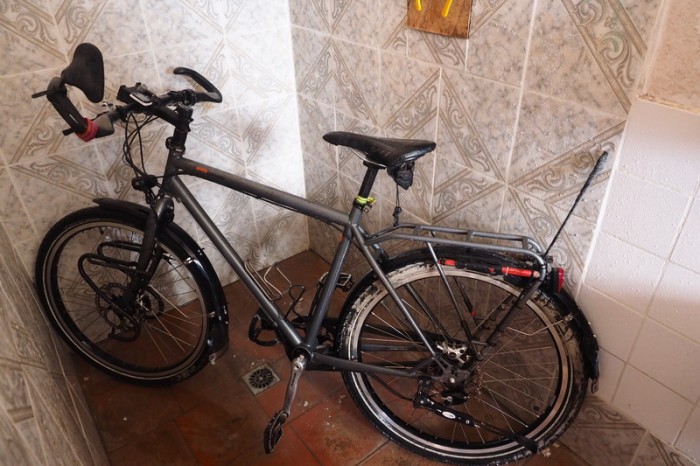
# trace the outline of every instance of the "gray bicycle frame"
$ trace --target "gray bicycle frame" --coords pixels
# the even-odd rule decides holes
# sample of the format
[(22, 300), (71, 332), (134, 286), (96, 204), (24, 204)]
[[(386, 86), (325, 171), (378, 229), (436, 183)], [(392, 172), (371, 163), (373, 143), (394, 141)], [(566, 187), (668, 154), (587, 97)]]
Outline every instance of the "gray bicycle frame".
[[(329, 308), (329, 304), (350, 246), (354, 241), (371, 267), (433, 358), (437, 357), (435, 349), (409, 312), (372, 253), (372, 248), (383, 242), (391, 240), (407, 240), (422, 242), (432, 251), (434, 245), (438, 244), (525, 255), (532, 259), (539, 269), (539, 278), (523, 291), (508, 314), (514, 314), (538, 289), (544, 278), (547, 266), (542, 256), (542, 249), (532, 238), (418, 224), (401, 224), (371, 235), (365, 233), (359, 225), (365, 207), (355, 202), (349, 214), (187, 158), (171, 148), (162, 185), (161, 193), (173, 196), (181, 202), (259, 303), (266, 316), (272, 321), (283, 338), (295, 348), (308, 352), (312, 361), (330, 368), (358, 372), (375, 373), (416, 378), (420, 374), (362, 363), (328, 355), (317, 351), (316, 339)], [(179, 175), (194, 176), (324, 222), (343, 227), (343, 237), (337, 248), (317, 305), (317, 309), (307, 329), (305, 340), (270, 299), (252, 275), (247, 271), (243, 260), (183, 182)], [(522, 247), (513, 247), (479, 243), (477, 238), (485, 238), (518, 242)], [(368, 192), (378, 171), (378, 167), (367, 164), (368, 168), (363, 187)], [(438, 234), (464, 235), (466, 240), (439, 238)], [(444, 280), (444, 275), (433, 251), (433, 256)], [(510, 320), (507, 316), (502, 321)]]

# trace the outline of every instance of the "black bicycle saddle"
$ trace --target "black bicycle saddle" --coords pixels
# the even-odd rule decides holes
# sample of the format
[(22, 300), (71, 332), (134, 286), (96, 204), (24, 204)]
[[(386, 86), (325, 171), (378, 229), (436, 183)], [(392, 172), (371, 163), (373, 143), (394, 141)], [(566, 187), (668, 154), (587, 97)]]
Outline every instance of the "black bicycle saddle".
[(380, 165), (387, 168), (399, 166), (405, 163), (412, 162), (435, 149), (436, 143), (431, 141), (414, 139), (398, 139), (375, 137), (355, 133), (339, 131), (324, 134), (323, 139), (331, 144), (349, 147), (360, 151), (364, 153), (369, 161)]

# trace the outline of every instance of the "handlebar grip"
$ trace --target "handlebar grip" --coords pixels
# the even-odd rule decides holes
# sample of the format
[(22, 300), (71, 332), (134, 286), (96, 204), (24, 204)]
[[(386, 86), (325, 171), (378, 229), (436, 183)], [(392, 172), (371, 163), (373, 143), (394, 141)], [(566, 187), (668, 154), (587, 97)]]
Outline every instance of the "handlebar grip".
[(69, 125), (72, 130), (77, 133), (82, 133), (86, 131), (87, 125), (84, 118), (69, 99), (67, 95), (67, 89), (61, 78), (57, 77), (51, 80), (46, 92), (46, 97), (60, 115)]
[(183, 75), (189, 77), (208, 92), (203, 93), (199, 92), (197, 95), (200, 101), (207, 101), (217, 103), (222, 102), (223, 98), (221, 92), (206, 78), (194, 70), (184, 67), (178, 67), (173, 70), (174, 75)]
[(93, 139), (99, 138), (113, 134), (114, 130), (113, 121), (110, 113), (103, 113), (95, 118), (94, 120), (86, 119), (86, 131), (75, 134), (86, 143)]

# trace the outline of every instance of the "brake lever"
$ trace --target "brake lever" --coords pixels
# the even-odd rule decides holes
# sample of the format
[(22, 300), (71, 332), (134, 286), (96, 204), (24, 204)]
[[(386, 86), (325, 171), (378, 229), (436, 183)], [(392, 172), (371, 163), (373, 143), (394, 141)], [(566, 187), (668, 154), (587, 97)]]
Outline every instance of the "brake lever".
[(216, 87), (216, 86), (203, 76), (194, 70), (184, 67), (178, 67), (173, 70), (173, 74), (189, 77), (208, 92), (202, 93), (197, 93), (201, 100), (210, 102), (219, 103), (223, 100), (221, 92)]

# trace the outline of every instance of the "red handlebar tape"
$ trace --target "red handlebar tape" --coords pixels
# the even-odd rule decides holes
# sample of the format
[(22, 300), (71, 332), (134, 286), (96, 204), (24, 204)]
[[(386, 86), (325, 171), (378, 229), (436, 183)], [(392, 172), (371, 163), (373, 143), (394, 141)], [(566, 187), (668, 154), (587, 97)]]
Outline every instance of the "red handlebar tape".
[(84, 141), (88, 142), (95, 138), (98, 130), (98, 126), (91, 120), (87, 118), (85, 118), (86, 123), (87, 127), (85, 131), (81, 133), (76, 133), (77, 136)]

